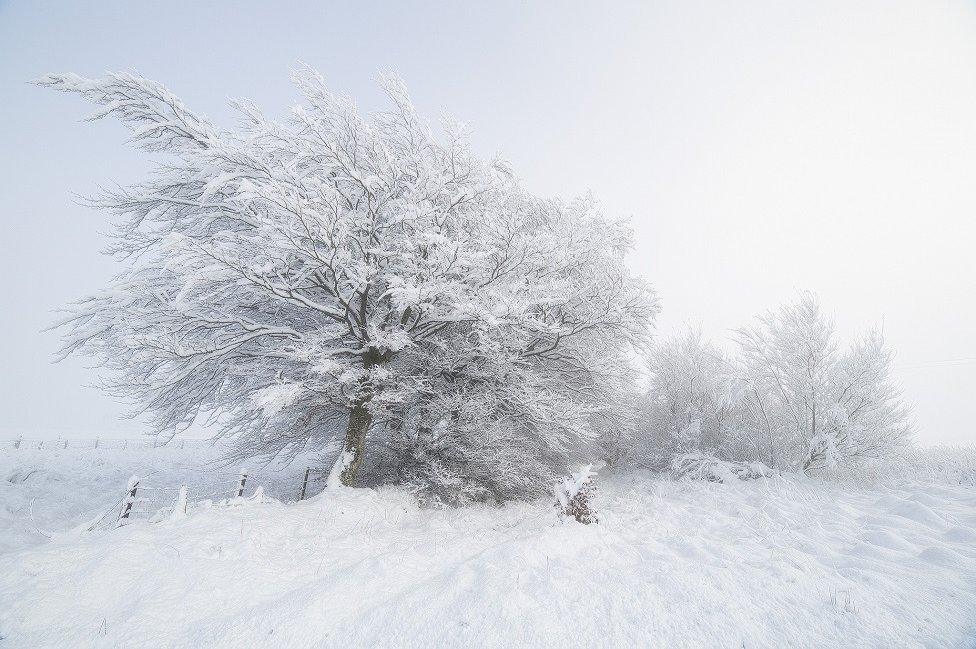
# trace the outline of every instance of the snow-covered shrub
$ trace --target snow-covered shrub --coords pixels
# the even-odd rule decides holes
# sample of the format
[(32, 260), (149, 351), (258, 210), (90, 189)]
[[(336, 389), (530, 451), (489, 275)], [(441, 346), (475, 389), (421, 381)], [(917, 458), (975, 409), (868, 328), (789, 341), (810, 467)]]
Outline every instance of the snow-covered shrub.
[(625, 359), (626, 338), (581, 331), (558, 352), (548, 349), (513, 363), (510, 348), (497, 338), (500, 328), (474, 329), (467, 323), (457, 323), (441, 331), (440, 344), (403, 349), (391, 367), (414, 378), (407, 398), (385, 402), (385, 413), (377, 418), (372, 437), (380, 466), (374, 469), (376, 482), (406, 483), (424, 503), (457, 505), (475, 501), (538, 497), (548, 492), (562, 468), (584, 458), (607, 454), (607, 440), (615, 431), (628, 431), (634, 425), (633, 368)]
[(593, 465), (589, 464), (580, 467), (579, 471), (573, 473), (568, 477), (560, 481), (554, 486), (555, 506), (560, 516), (566, 518), (571, 517), (583, 524), (595, 523), (599, 522), (598, 517), (590, 501), (595, 489), (594, 479), (597, 474), (593, 470)]
[[(614, 420), (613, 413), (622, 412), (608, 397), (587, 404), (581, 397), (593, 399), (607, 393), (595, 384), (575, 402), (544, 388), (549, 379), (539, 377), (540, 368), (528, 364), (514, 368), (483, 353), (460, 362), (455, 356), (460, 346), (453, 346), (450, 363), (443, 353), (433, 353), (421, 359), (428, 367), (427, 386), (408, 407), (401, 411), (402, 418), (388, 420), (384, 444), (387, 455), (394, 454), (393, 465), (398, 467), (393, 481), (408, 483), (423, 501), (456, 505), (475, 500), (505, 501), (514, 498), (537, 497), (547, 492), (563, 466), (580, 458)], [(591, 377), (606, 375), (595, 372)]]
[(483, 488), (503, 498), (540, 489), (558, 459), (582, 454), (621, 417), (607, 391), (620, 382), (626, 351), (644, 342), (658, 307), (651, 288), (631, 274), (623, 258), (631, 245), (631, 230), (624, 222), (605, 217), (590, 197), (568, 202), (538, 197), (523, 189), (506, 162), (478, 157), (463, 126), (447, 120), (438, 131), (419, 115), (399, 80), (384, 79), (389, 109), (363, 116), (349, 99), (331, 93), (319, 75), (307, 68), (293, 75), (304, 101), (284, 120), (270, 120), (248, 101), (235, 104), (242, 119), (239, 128), (220, 127), (192, 111), (159, 83), (125, 73), (89, 80), (71, 74), (47, 75), (37, 83), (79, 95), (101, 106), (96, 117), (115, 116), (131, 129), (136, 146), (167, 157), (143, 183), (109, 192), (92, 202), (119, 218), (112, 251), (130, 264), (109, 289), (76, 303), (65, 320), (64, 354), (87, 353), (99, 357), (113, 378), (112, 389), (144, 411), (158, 432), (172, 434), (207, 416), (248, 455), (293, 455), (308, 449), (330, 448), (334, 437), (342, 437), (334, 477), (347, 486), (358, 482), (367, 449), (391, 441), (405, 465), (388, 473), (447, 492), (460, 481), (474, 485), (457, 497), (465, 499)]
[(544, 494), (557, 476), (557, 468), (578, 455), (575, 445), (563, 452), (546, 446), (545, 438), (521, 421), (490, 416), (474, 419), (464, 413), (449, 421), (442, 420), (432, 427), (391, 436), (387, 447), (397, 453), (395, 482), (406, 484), (425, 503), (457, 506), (476, 501), (502, 502), (513, 499), (538, 497)]
[(511, 443), (519, 441), (508, 437), (497, 436), (491, 441), (485, 440), (480, 443), (477, 435), (459, 435), (455, 433), (439, 440), (416, 440), (407, 450), (409, 454), (401, 460), (396, 481), (405, 485), (417, 496), (421, 504), (432, 505), (461, 506), (474, 502), (500, 502), (539, 495), (539, 485), (552, 478), (547, 466), (531, 456), (531, 451)]
[(758, 461), (748, 462), (741, 462), (719, 459), (712, 455), (700, 453), (686, 453), (674, 457), (672, 461), (671, 472), (674, 477), (727, 483), (737, 480), (750, 480), (769, 476), (774, 473), (771, 469)]

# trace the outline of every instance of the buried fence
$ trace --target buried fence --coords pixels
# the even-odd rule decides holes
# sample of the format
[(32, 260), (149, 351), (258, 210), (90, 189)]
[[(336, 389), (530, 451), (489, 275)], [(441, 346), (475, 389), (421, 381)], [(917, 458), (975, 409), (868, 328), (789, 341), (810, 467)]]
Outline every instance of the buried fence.
[[(275, 476), (265, 473), (251, 473), (242, 468), (239, 472), (210, 474), (211, 480), (204, 482), (184, 481), (179, 484), (164, 485), (136, 476), (130, 477), (119, 500), (89, 524), (87, 530), (118, 528), (136, 517), (156, 522), (168, 518), (179, 517), (186, 513), (188, 505), (221, 502), (260, 501), (267, 495), (283, 502), (298, 502), (324, 488), (328, 470), (308, 467), (301, 474), (288, 476)], [(244, 494), (253, 486), (254, 490), (249, 496)]]

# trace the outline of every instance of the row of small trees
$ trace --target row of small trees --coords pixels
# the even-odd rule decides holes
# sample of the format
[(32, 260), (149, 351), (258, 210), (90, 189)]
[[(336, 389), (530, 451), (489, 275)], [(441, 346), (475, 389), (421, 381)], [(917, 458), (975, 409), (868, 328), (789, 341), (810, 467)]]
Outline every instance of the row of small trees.
[[(130, 129), (136, 146), (162, 155), (155, 173), (139, 184), (102, 193), (92, 204), (118, 217), (110, 252), (128, 265), (110, 287), (73, 305), (60, 325), (66, 330), (63, 354), (92, 353), (109, 369), (107, 389), (133, 402), (159, 432), (173, 435), (204, 418), (237, 442), (241, 455), (290, 455), (312, 448), (333, 450), (332, 484), (354, 485), (386, 480), (413, 485), (424, 497), (450, 502), (521, 497), (543, 492), (572, 459), (633, 449), (641, 399), (632, 357), (647, 354), (658, 302), (650, 286), (630, 273), (623, 259), (632, 242), (627, 224), (603, 216), (594, 200), (562, 201), (537, 197), (521, 186), (505, 161), (474, 155), (464, 126), (446, 119), (437, 130), (420, 117), (398, 80), (384, 79), (389, 109), (363, 116), (350, 100), (329, 92), (319, 74), (304, 68), (293, 76), (304, 100), (283, 120), (269, 119), (249, 102), (236, 102), (240, 126), (223, 129), (191, 110), (160, 84), (128, 73), (88, 80), (71, 74), (45, 76), (38, 84), (81, 95), (101, 107), (93, 117), (115, 116)], [(775, 326), (802, 326), (779, 321), (742, 336), (742, 367), (753, 374), (731, 377), (726, 359), (693, 336), (654, 348), (650, 412), (656, 424), (644, 434), (657, 457), (695, 446), (738, 457), (753, 443), (756, 455), (777, 466), (811, 466), (845, 448), (866, 416), (849, 408), (845, 425), (836, 403), (855, 403), (869, 387), (870, 373), (855, 379), (851, 394), (776, 391), (775, 381), (809, 371), (811, 386), (833, 372), (857, 372), (871, 341), (847, 365), (807, 358)], [(808, 458), (797, 449), (802, 436), (811, 442)], [(808, 431), (800, 416), (809, 409), (814, 422)], [(696, 373), (685, 391), (681, 372)], [(759, 427), (756, 412), (771, 422)]]
[(877, 330), (870, 330), (843, 349), (839, 346), (831, 322), (825, 318), (814, 295), (807, 293), (792, 303), (761, 316), (756, 324), (733, 332), (734, 351), (729, 354), (704, 339), (699, 331), (691, 330), (656, 345), (649, 357), (650, 383), (636, 451), (641, 460), (657, 468), (667, 468), (687, 454), (703, 454), (727, 461), (759, 462), (778, 470), (803, 470), (834, 467), (842, 463), (888, 455), (907, 440), (910, 430), (907, 409), (890, 375), (892, 355)]

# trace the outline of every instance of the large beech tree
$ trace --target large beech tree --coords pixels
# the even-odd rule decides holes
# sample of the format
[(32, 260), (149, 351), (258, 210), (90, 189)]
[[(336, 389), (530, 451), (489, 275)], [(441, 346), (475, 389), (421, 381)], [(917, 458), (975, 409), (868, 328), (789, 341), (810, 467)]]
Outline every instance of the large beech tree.
[(419, 117), (398, 80), (383, 79), (390, 108), (364, 117), (349, 100), (330, 93), (317, 73), (302, 68), (293, 77), (304, 98), (283, 121), (267, 119), (251, 102), (235, 102), (241, 121), (235, 129), (219, 127), (189, 109), (162, 85), (132, 74), (112, 74), (97, 80), (62, 73), (37, 80), (42, 85), (80, 95), (100, 106), (93, 118), (115, 116), (131, 130), (134, 145), (160, 155), (155, 172), (139, 184), (101, 194), (92, 203), (118, 217), (110, 252), (125, 262), (125, 270), (109, 287), (73, 305), (65, 321), (64, 353), (91, 353), (109, 369), (109, 388), (134, 402), (160, 433), (174, 435), (204, 415), (256, 453), (293, 452), (343, 436), (331, 480), (349, 485), (357, 479), (369, 433), (376, 426), (401, 426), (439, 394), (450, 392), (458, 403), (431, 426), (450, 426), (466, 405), (515, 377), (522, 388), (485, 411), (485, 417), (518, 416), (545, 444), (576, 445), (593, 436), (594, 412), (613, 408), (595, 399), (604, 383), (619, 379), (621, 348), (643, 342), (658, 307), (649, 288), (630, 276), (622, 259), (630, 243), (627, 227), (603, 217), (590, 199), (566, 202), (538, 198), (522, 189), (505, 163), (474, 156), (462, 126), (447, 121), (436, 130)]

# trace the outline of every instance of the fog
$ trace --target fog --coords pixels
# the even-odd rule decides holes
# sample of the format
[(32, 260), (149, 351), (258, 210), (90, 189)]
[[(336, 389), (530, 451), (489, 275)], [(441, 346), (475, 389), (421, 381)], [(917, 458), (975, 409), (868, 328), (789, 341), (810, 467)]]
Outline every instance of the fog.
[(976, 309), (976, 190), (976, 7), (968, 2), (725, 2), (650, 2), (599, 7), (594, 3), (369, 4), (167, 3), (161, 5), (0, 2), (0, 195), (3, 199), (0, 257), (0, 436), (78, 436), (140, 433), (140, 422), (119, 419), (124, 407), (94, 389), (98, 372), (76, 359), (52, 365), (58, 335), (41, 330), (57, 318), (56, 308), (105, 284), (118, 266), (100, 254), (108, 217), (78, 205), (76, 197), (106, 185), (136, 181), (150, 167), (144, 155), (125, 146), (126, 132), (116, 122), (79, 123), (92, 107), (26, 83), (47, 71), (70, 71), (93, 77), (107, 70), (133, 69), (165, 83), (191, 107), (222, 123), (233, 119), (228, 97), (248, 97), (273, 114), (298, 101), (287, 72), (303, 60), (368, 109), (383, 101), (375, 81), (378, 71), (393, 69), (405, 80), (418, 107), (435, 119), (443, 110), (471, 124), (479, 151), (504, 155), (533, 192), (566, 196), (592, 191), (610, 213), (632, 217), (638, 239), (630, 262), (658, 289), (663, 305), (659, 336), (693, 322), (715, 339), (805, 289), (816, 291), (843, 336), (878, 324), (897, 353), (896, 374), (914, 408), (919, 442), (971, 445), (976, 437), (970, 409), (976, 390), (976, 344), (971, 336)]

